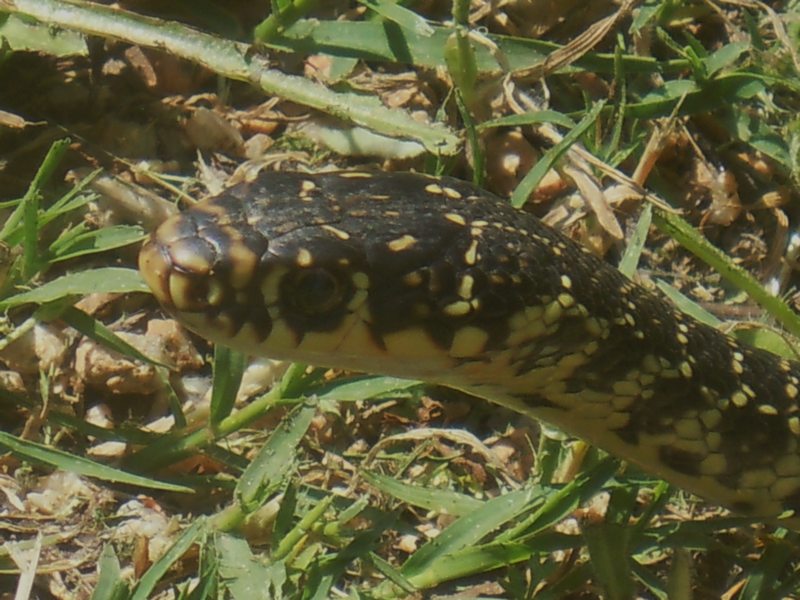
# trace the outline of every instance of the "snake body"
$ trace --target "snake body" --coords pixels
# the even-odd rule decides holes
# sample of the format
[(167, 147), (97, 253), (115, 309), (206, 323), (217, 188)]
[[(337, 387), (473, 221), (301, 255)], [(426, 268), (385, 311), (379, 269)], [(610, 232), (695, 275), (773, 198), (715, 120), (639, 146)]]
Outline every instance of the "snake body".
[(800, 412), (797, 401), (800, 384), (800, 365), (747, 346), (681, 313), (665, 300), (633, 282), (565, 236), (496, 197), (459, 180), (406, 173), (372, 173), (356, 171), (320, 174), (266, 173), (199, 204), (162, 224), (141, 250), (140, 271), (163, 307), (201, 336), (246, 352), (325, 366), (419, 379), (456, 388), (550, 423), (691, 492), (743, 514), (763, 518), (788, 517), (793, 525), (800, 506)]

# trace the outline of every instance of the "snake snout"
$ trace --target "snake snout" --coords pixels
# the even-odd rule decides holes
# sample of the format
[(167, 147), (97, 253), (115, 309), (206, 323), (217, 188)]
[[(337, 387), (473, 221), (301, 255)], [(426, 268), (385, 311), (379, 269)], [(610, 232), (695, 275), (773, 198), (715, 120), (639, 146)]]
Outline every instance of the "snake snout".
[(156, 230), (142, 248), (139, 255), (139, 268), (145, 281), (159, 302), (170, 312), (204, 312), (214, 305), (212, 269), (215, 259), (214, 250), (201, 238), (195, 235), (184, 235), (180, 233), (180, 215), (167, 221)]

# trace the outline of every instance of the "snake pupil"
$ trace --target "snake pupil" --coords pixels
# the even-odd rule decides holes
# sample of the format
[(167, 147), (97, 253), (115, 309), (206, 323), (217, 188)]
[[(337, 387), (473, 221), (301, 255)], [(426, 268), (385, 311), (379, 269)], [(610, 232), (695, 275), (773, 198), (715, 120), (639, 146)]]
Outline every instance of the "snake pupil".
[(296, 274), (292, 283), (291, 295), (295, 308), (307, 316), (320, 315), (331, 311), (340, 305), (343, 290), (337, 276), (326, 270), (319, 267), (300, 271)]

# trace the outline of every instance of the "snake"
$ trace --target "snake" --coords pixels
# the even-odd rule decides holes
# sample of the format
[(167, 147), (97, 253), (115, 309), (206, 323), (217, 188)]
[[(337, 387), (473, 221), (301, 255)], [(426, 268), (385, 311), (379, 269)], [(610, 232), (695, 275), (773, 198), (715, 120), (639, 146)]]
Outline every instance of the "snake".
[(140, 273), (164, 309), (199, 336), (247, 353), (326, 367), (420, 380), (461, 390), (554, 426), (680, 488), (744, 516), (798, 527), (800, 506), (800, 364), (747, 345), (681, 312), (664, 297), (637, 283), (575, 241), (499, 197), (458, 179), (414, 173), (355, 170), (323, 173), (262, 172), (164, 221), (143, 245), (139, 257)]

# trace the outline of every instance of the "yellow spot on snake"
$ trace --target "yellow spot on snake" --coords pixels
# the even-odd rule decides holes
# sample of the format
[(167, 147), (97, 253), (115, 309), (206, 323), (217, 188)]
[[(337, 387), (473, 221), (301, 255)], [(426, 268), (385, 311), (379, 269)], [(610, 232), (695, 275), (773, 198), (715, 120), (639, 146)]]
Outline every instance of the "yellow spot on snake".
[(688, 379), (692, 377), (693, 373), (691, 366), (688, 362), (684, 361), (679, 366), (679, 371), (684, 377)]
[(563, 293), (558, 295), (557, 300), (560, 305), (565, 309), (569, 308), (574, 305), (575, 301), (574, 297), (567, 293)]
[(475, 281), (471, 275), (465, 275), (461, 280), (460, 285), (458, 290), (458, 294), (462, 299), (467, 300), (472, 297), (473, 286)]
[(798, 388), (793, 384), (790, 383), (785, 386), (785, 390), (787, 395), (790, 399), (794, 399), (797, 397), (798, 393)]
[(368, 297), (368, 292), (364, 289), (357, 289), (348, 303), (345, 307), (350, 311), (355, 311), (364, 304)]
[(796, 435), (800, 435), (800, 418), (792, 416), (788, 420), (789, 429), (792, 433)]
[(314, 181), (310, 180), (303, 180), (300, 187), (302, 192), (309, 192), (314, 190), (318, 187), (317, 186)]
[(369, 179), (373, 178), (373, 174), (367, 172), (351, 171), (340, 172), (339, 175), (341, 178), (350, 179)]
[(463, 216), (457, 213), (447, 213), (443, 216), (448, 220), (462, 226), (466, 225), (466, 221)]
[(443, 194), (443, 190), (441, 186), (437, 184), (433, 183), (432, 184), (428, 184), (424, 189), (429, 193), (438, 195)]
[(561, 275), (561, 283), (564, 288), (569, 289), (572, 287), (572, 282), (569, 276), (565, 275)]
[(331, 233), (340, 239), (345, 241), (350, 239), (350, 234), (347, 232), (330, 225), (322, 225), (322, 229), (327, 231)]
[(548, 304), (545, 308), (543, 316), (543, 320), (545, 324), (549, 325), (553, 324), (557, 322), (561, 319), (562, 315), (562, 308), (560, 304), (556, 301)]
[(362, 272), (354, 272), (351, 278), (355, 287), (360, 290), (364, 290), (369, 288), (370, 284), (369, 278), (367, 274)]
[(311, 253), (305, 248), (301, 248), (298, 252), (296, 259), (296, 264), (301, 267), (310, 267), (313, 263), (313, 257)]
[(758, 406), (758, 412), (765, 415), (778, 415), (778, 410), (774, 406), (767, 404), (762, 404)]
[(455, 317), (460, 316), (464, 316), (468, 314), (471, 310), (471, 306), (469, 302), (463, 301), (459, 301), (446, 305), (443, 309), (443, 311), (446, 315)]
[(676, 337), (679, 343), (683, 344), (684, 345), (688, 344), (688, 339), (686, 335), (682, 333), (678, 333)]
[(387, 247), (394, 252), (398, 252), (406, 250), (412, 247), (416, 244), (418, 240), (414, 237), (406, 233), (405, 235), (390, 241), (387, 243)]
[(475, 265), (477, 258), (477, 253), (478, 241), (474, 239), (471, 242), (469, 247), (465, 253), (464, 256), (465, 263), (470, 266)]
[(585, 327), (587, 332), (594, 337), (602, 337), (606, 330), (599, 320), (593, 317), (592, 317), (585, 320)]
[(442, 189), (444, 193), (448, 198), (455, 199), (459, 199), (462, 197), (461, 193), (454, 189), (449, 187), (444, 187)]
[(737, 391), (732, 394), (731, 399), (734, 405), (741, 408), (747, 405), (748, 399), (746, 395), (741, 391)]

